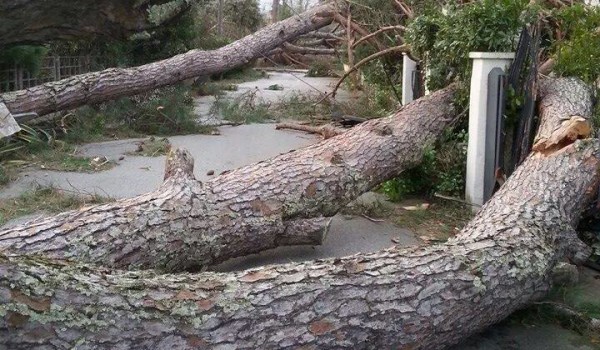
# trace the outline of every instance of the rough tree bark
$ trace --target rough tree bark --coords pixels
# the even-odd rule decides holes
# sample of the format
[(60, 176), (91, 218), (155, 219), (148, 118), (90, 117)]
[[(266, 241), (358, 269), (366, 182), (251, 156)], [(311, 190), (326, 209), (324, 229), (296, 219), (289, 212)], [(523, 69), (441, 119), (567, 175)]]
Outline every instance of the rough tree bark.
[(561, 148), (566, 143), (570, 143), (575, 140), (581, 138), (588, 138), (592, 131), (589, 119), (592, 114), (591, 93), (589, 87), (582, 84), (579, 80), (572, 78), (563, 78), (561, 79), (541, 79), (540, 84), (541, 103), (540, 110), (540, 124), (537, 135), (534, 140), (533, 150), (538, 151), (550, 151)]
[(326, 233), (330, 218), (349, 202), (378, 184), (417, 164), (421, 159), (424, 148), (434, 142), (456, 115), (452, 103), (456, 87), (451, 86), (408, 105), (392, 116), (363, 123), (341, 135), (320, 143), (224, 174), (203, 184), (193, 178), (193, 161), (187, 152), (174, 153), (168, 161), (164, 185), (155, 192), (109, 204), (90, 207), (33, 222), (0, 232), (0, 248), (12, 253), (39, 254), (58, 259), (74, 259), (119, 268), (156, 268), (177, 271), (201, 265), (213, 264), (231, 258), (286, 244), (319, 244)]
[(511, 312), (544, 295), (551, 286), (551, 272), (557, 262), (587, 250), (577, 238), (574, 228), (584, 207), (596, 193), (600, 179), (600, 143), (596, 140), (578, 140), (550, 152), (534, 152), (462, 231), (446, 243), (426, 247), (394, 248), (377, 253), (295, 264), (275, 265), (229, 274), (217, 273), (158, 275), (153, 272), (121, 272), (25, 256), (0, 258), (0, 343), (12, 349), (29, 349), (35, 346), (94, 348), (124, 348), (188, 349), (205, 347), (226, 348), (354, 348), (441, 349), (508, 316)]
[[(190, 7), (191, 1), (155, 0), (96, 0), (62, 1), (21, 0), (19, 1), (0, 1), (0, 50), (6, 46), (18, 44), (42, 44), (52, 40), (69, 40), (93, 37), (98, 35), (113, 38), (124, 38), (134, 33), (154, 28), (170, 20), (175, 19)], [(159, 23), (151, 20), (150, 11), (164, 5), (169, 7), (168, 16)]]
[(328, 25), (332, 20), (332, 15), (335, 10), (333, 5), (323, 5), (271, 25), (222, 48), (209, 51), (195, 50), (164, 60), (132, 68), (113, 68), (98, 72), (85, 74), (55, 82), (48, 83), (25, 90), (7, 93), (0, 95), (0, 102), (4, 102), (12, 114), (34, 112), (40, 115), (73, 108), (83, 105), (98, 103), (122, 96), (133, 95), (201, 75), (210, 75), (240, 66), (299, 36)]

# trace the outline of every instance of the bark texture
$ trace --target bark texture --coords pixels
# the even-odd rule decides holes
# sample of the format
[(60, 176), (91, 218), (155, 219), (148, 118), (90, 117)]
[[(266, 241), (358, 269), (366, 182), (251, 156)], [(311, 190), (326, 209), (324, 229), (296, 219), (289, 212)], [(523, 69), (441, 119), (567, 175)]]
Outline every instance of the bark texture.
[(201, 265), (207, 265), (281, 245), (302, 244), (319, 244), (326, 232), (330, 218), (352, 200), (382, 182), (417, 164), (421, 160), (424, 148), (434, 142), (456, 116), (452, 102), (456, 87), (451, 86), (408, 105), (392, 116), (363, 123), (338, 136), (317, 144), (230, 172), (204, 183), (194, 180), (192, 173), (193, 161), (187, 152), (181, 151), (171, 154), (166, 171), (166, 181), (159, 190), (145, 195), (108, 204), (89, 207), (33, 222), (0, 232), (0, 248), (13, 254), (39, 254), (58, 259), (73, 259), (118, 268), (155, 268), (179, 271)]
[(550, 273), (556, 262), (571, 254), (576, 238), (573, 227), (599, 180), (599, 144), (595, 139), (577, 142), (549, 155), (535, 154), (529, 157), (471, 223), (455, 238), (446, 243), (428, 247), (396, 248), (374, 254), (363, 254), (341, 259), (272, 266), (230, 274), (217, 273), (158, 275), (153, 272), (118, 272), (27, 257), (0, 258), (0, 343), (11, 349), (53, 348), (105, 349), (287, 348), (321, 349), (326, 348), (372, 349), (377, 348), (412, 349), (441, 349), (508, 316), (511, 312), (544, 295), (551, 283)]
[(132, 68), (113, 68), (98, 72), (85, 74), (55, 82), (48, 83), (25, 90), (7, 93), (0, 95), (0, 102), (4, 102), (12, 114), (30, 112), (35, 112), (39, 115), (101, 102), (123, 96), (132, 95), (202, 75), (208, 75), (225, 71), (242, 65), (299, 36), (328, 25), (332, 20), (332, 15), (335, 10), (332, 5), (321, 5), (301, 14), (273, 24), (233, 43), (218, 49), (209, 51), (195, 50), (160, 61)]
[(589, 137), (592, 131), (590, 118), (592, 114), (592, 93), (589, 87), (576, 78), (546, 78), (541, 80), (539, 93), (541, 100), (539, 108), (540, 125), (534, 141), (533, 150), (538, 151), (552, 151), (572, 142), (577, 139)]
[(131, 34), (153, 28), (160, 24), (152, 21), (149, 16), (149, 10), (156, 6), (170, 6), (170, 16), (164, 20), (174, 19), (189, 8), (191, 1), (154, 0), (92, 0), (62, 1), (52, 0), (48, 1), (32, 0), (7, 1), (0, 1), (0, 50), (4, 47), (17, 44), (42, 44), (52, 40), (68, 40), (104, 36), (112, 38), (125, 38)]
[[(394, 248), (371, 254), (359, 254), (346, 258), (270, 266), (233, 273), (168, 274), (160, 275), (153, 271), (118, 271), (28, 255), (0, 256), (0, 343), (10, 349), (55, 348), (103, 349), (292, 348), (316, 349), (329, 348), (371, 349), (376, 348), (413, 349), (442, 349), (504, 318), (514, 311), (543, 296), (551, 286), (553, 268), (564, 258), (579, 262), (590, 250), (578, 240), (574, 229), (584, 209), (597, 194), (600, 177), (600, 141), (587, 139), (530, 155), (479, 213), (457, 236), (442, 244), (422, 247)], [(355, 144), (358, 130), (373, 130), (369, 142), (378, 143), (389, 136), (385, 126), (394, 130), (389, 120), (366, 122), (342, 135), (308, 148), (322, 153), (312, 159), (290, 156), (288, 163), (295, 160), (318, 173), (324, 158), (328, 168), (337, 151), (332, 142), (347, 138), (349, 144)], [(235, 177), (252, 171), (256, 179), (241, 185), (229, 192), (249, 201), (246, 195), (267, 176), (259, 164), (224, 175)], [(343, 156), (345, 169), (357, 161), (377, 162), (381, 168), (387, 168), (390, 152), (385, 148), (355, 158)], [(166, 170), (167, 182), (190, 173), (191, 163), (182, 151)], [(307, 214), (328, 212), (331, 208), (318, 199), (303, 209)], [(421, 130), (416, 131), (389, 148), (403, 150), (420, 137)], [(346, 174), (337, 179), (347, 194), (365, 188), (346, 181)], [(450, 93), (446, 90), (408, 105), (406, 110)], [(296, 171), (281, 167), (272, 170), (282, 172), (281, 182), (298, 176)], [(248, 248), (262, 237), (244, 236)], [(424, 118), (411, 115), (403, 123), (415, 123)], [(551, 116), (559, 104), (547, 107), (544, 115)], [(16, 253), (21, 248), (12, 246), (5, 252)], [(354, 172), (357, 180), (371, 176)], [(310, 189), (310, 182), (304, 182), (301, 188)], [(253, 212), (247, 211), (248, 220), (254, 219)], [(392, 157), (402, 158), (407, 155), (401, 152)]]
[(293, 123), (280, 123), (276, 125), (276, 129), (288, 129), (302, 131), (310, 133), (322, 135), (323, 139), (328, 139), (335, 136), (339, 135), (347, 131), (347, 130), (330, 125), (327, 124), (319, 126), (305, 125)]

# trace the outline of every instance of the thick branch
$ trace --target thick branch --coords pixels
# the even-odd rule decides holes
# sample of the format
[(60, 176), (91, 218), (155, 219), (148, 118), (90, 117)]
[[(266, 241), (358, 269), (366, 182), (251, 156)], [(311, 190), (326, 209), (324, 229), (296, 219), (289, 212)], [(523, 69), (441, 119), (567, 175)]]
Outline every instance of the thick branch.
[(576, 139), (589, 137), (592, 129), (591, 124), (592, 94), (589, 88), (579, 80), (574, 78), (561, 78), (557, 79), (545, 78), (540, 81), (540, 94), (541, 100), (539, 108), (540, 118), (540, 126), (534, 141), (533, 150), (550, 152), (561, 148), (566, 144), (572, 143)]
[(299, 46), (288, 43), (284, 43), (283, 46), (286, 51), (293, 53), (302, 54), (325, 55), (336, 55), (336, 49), (322, 48), (316, 48), (303, 46)]
[(471, 223), (455, 238), (444, 244), (404, 249), (396, 248), (374, 254), (361, 254), (347, 258), (297, 264), (276, 265), (235, 273), (204, 273), (196, 275), (157, 275), (153, 272), (118, 272), (24, 257), (0, 259), (0, 343), (15, 350), (44, 345), (104, 349), (123, 348), (190, 349), (208, 347), (248, 349), (297, 347), (330, 348), (442, 349), (492, 324), (546, 293), (550, 289), (552, 267), (567, 254), (574, 225), (599, 178), (599, 142), (580, 141), (548, 157), (538, 154), (529, 157)]
[(397, 25), (398, 26), (393, 26), (383, 27), (374, 32), (362, 37), (351, 45), (352, 48), (354, 48), (359, 45), (359, 44), (372, 38), (384, 32), (394, 30), (403, 30), (407, 29), (403, 26)]
[[(364, 28), (355, 22), (351, 21), (348, 23), (347, 19), (338, 12), (335, 12), (333, 15), (334, 22), (335, 21), (343, 26), (348, 30), (352, 30), (356, 32), (362, 36), (367, 36), (371, 33)], [(382, 43), (373, 36), (368, 39), (369, 43), (370, 42), (380, 51), (386, 49), (386, 45)]]
[(368, 190), (418, 163), (426, 146), (432, 143), (455, 118), (453, 102), (455, 87), (451, 86), (415, 102), (390, 117), (364, 122), (339, 136), (309, 147), (227, 173), (203, 184), (191, 177), (190, 157), (184, 152), (172, 158), (186, 170), (167, 171), (180, 176), (169, 176), (159, 190), (142, 196), (65, 213), (0, 232), (0, 248), (12, 254), (43, 254), (51, 258), (72, 259), (121, 268), (160, 268), (174, 270), (215, 263), (237, 256), (246, 255), (283, 244), (319, 244), (328, 226), (322, 224), (320, 229), (307, 232), (299, 229), (308, 221), (321, 221), (337, 213), (346, 204)]
[(276, 125), (276, 129), (288, 129), (307, 132), (310, 133), (317, 134), (321, 135), (324, 139), (328, 139), (332, 137), (336, 136), (348, 130), (343, 129), (330, 125), (315, 126), (289, 123), (280, 123)]
[(249, 62), (274, 48), (303, 34), (325, 26), (331, 23), (332, 13), (336, 10), (330, 5), (323, 5), (269, 26), (255, 33), (219, 49), (210, 51), (193, 50), (165, 60), (127, 69), (113, 68), (98, 72), (76, 76), (71, 78), (34, 87), (29, 89), (0, 95), (0, 101), (3, 101), (12, 113), (35, 112), (39, 115), (77, 107), (82, 105), (98, 103), (123, 96), (136, 94), (174, 83), (201, 75), (208, 75), (231, 69)]
[(363, 59), (354, 65), (347, 71), (345, 73), (338, 81), (332, 90), (331, 95), (334, 96), (344, 80), (360, 67), (378, 58), (393, 52), (406, 52), (408, 49), (406, 45), (402, 45), (383, 50), (373, 54)]

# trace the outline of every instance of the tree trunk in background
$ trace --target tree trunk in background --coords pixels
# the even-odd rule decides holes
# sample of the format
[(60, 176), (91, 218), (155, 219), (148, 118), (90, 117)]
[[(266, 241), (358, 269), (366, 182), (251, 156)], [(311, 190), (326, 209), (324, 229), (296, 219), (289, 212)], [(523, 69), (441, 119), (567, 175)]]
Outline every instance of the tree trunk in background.
[(75, 108), (87, 104), (93, 104), (121, 97), (140, 93), (202, 75), (208, 75), (229, 70), (247, 63), (259, 57), (288, 41), (292, 40), (299, 36), (323, 27), (331, 23), (335, 9), (333, 5), (321, 5), (301, 14), (273, 24), (222, 48), (209, 51), (195, 50), (164, 60), (132, 68), (113, 68), (98, 72), (85, 74), (19, 91), (7, 93), (0, 95), (0, 102), (4, 102), (12, 114), (31, 112), (35, 112), (39, 115)]
[[(32, 0), (0, 1), (0, 50), (11, 45), (26, 44), (43, 44), (52, 40), (69, 40), (95, 37), (100, 35), (110, 38), (124, 39), (135, 33), (154, 28), (176, 18), (190, 8), (191, 2), (187, 2), (168, 0), (82, 0), (74, 1), (52, 0), (46, 1)], [(158, 23), (150, 19), (149, 10), (156, 9), (161, 6), (169, 6), (168, 16)]]
[(218, 35), (221, 36), (223, 35), (223, 0), (218, 0), (218, 16), (217, 20), (218, 22), (217, 27), (218, 31)]
[(87, 208), (36, 221), (0, 232), (0, 250), (23, 254), (39, 254), (58, 259), (74, 259), (119, 268), (156, 268), (177, 271), (200, 265), (208, 265), (282, 245), (301, 244), (320, 244), (329, 224), (329, 219), (349, 202), (380, 183), (419, 163), (425, 148), (433, 143), (457, 115), (452, 104), (456, 87), (451, 86), (408, 105), (392, 116), (363, 123), (338, 136), (317, 144), (233, 171), (201, 184), (193, 178), (193, 161), (187, 152), (180, 151), (169, 156), (166, 174), (166, 181), (159, 190), (142, 196)]
[(574, 256), (581, 247), (574, 230), (582, 210), (597, 188), (600, 177), (600, 144), (595, 140), (583, 140), (546, 154), (534, 152), (516, 171), (470, 223), (457, 236), (446, 243), (427, 247), (394, 248), (373, 254), (359, 254), (347, 258), (269, 266), (241, 272), (162, 275), (151, 272), (121, 272), (30, 257), (0, 258), (0, 343), (11, 349), (30, 349), (34, 346), (121, 349), (272, 348), (431, 349), (442, 349), (504, 318), (514, 311), (543, 296), (551, 286), (551, 273), (557, 261)]
[(271, 18), (271, 23), (275, 23), (278, 21), (279, 15), (278, 17), (279, 11), (279, 0), (274, 0), (272, 1)]

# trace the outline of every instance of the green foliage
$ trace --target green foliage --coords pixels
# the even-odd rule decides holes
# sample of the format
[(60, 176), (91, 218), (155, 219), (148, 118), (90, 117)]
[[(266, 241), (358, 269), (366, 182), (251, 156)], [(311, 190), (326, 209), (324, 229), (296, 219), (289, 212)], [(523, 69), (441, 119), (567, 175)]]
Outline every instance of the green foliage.
[(2, 170), (0, 177), (0, 183), (4, 183), (8, 182), (14, 169), (21, 166), (35, 166), (43, 169), (65, 171), (90, 172), (103, 170), (111, 168), (113, 164), (109, 162), (97, 164), (89, 158), (76, 156), (76, 148), (63, 141), (56, 138), (56, 133), (51, 128), (49, 131), (39, 127), (34, 128), (26, 125), (21, 125), (22, 131), (10, 137), (0, 141), (0, 158)]
[(166, 138), (156, 138), (152, 136), (138, 143), (138, 148), (134, 151), (127, 154), (142, 156), (153, 157), (165, 155), (171, 150), (171, 145), (170, 141)]
[(0, 51), (0, 65), (6, 65), (11, 66), (17, 64), (29, 71), (34, 75), (37, 74), (41, 66), (42, 61), (46, 56), (49, 50), (44, 46), (40, 46), (25, 45), (21, 46), (16, 46)]
[[(195, 2), (188, 11), (165, 23), (147, 32), (139, 33), (132, 36), (127, 40), (115, 40), (111, 38), (98, 38), (92, 41), (88, 40), (61, 42), (52, 43), (51, 48), (52, 52), (65, 55), (87, 54), (101, 57), (106, 66), (130, 66), (139, 65), (167, 58), (195, 49), (212, 50), (228, 44), (239, 38), (256, 30), (262, 23), (262, 18), (256, 0), (225, 0), (224, 5), (224, 35), (219, 35), (216, 30), (216, 3), (207, 4)], [(157, 22), (162, 22), (174, 10), (189, 0), (178, 0), (164, 6), (154, 6), (149, 16)]]
[(75, 111), (64, 120), (65, 139), (70, 142), (77, 143), (113, 136), (164, 135), (185, 134), (207, 131), (203, 127), (199, 126), (195, 120), (193, 101), (190, 88), (182, 85), (176, 85), (159, 89), (154, 91), (130, 97), (124, 97), (95, 106), (86, 106)]
[(398, 177), (382, 184), (380, 189), (393, 201), (398, 201), (404, 199), (410, 195), (439, 193), (454, 196), (461, 196), (464, 191), (464, 175), (466, 164), (467, 134), (463, 130), (456, 133), (449, 133), (434, 147), (426, 148), (424, 152), (422, 162), (417, 166), (404, 172)]
[(324, 61), (316, 61), (312, 63), (311, 64), (306, 75), (308, 77), (328, 77), (335, 76), (333, 70), (332, 64), (330, 62)]
[(67, 194), (53, 187), (43, 187), (39, 186), (31, 190), (22, 194), (18, 197), (0, 201), (0, 225), (4, 224), (8, 221), (18, 217), (42, 211), (52, 213), (59, 213), (71, 209), (75, 209), (86, 205), (106, 203), (113, 200), (98, 195), (76, 196), (71, 194)]
[(439, 7), (431, 9), (411, 22), (407, 29), (406, 40), (411, 46), (411, 50), (413, 54), (427, 61), (427, 65), (431, 72), (430, 89), (434, 90), (445, 86), (452, 80), (468, 81), (470, 74), (468, 53), (472, 51), (512, 51), (515, 47), (519, 31), (525, 23), (526, 18), (522, 15), (529, 1), (523, 0), (482, 0), (466, 4), (452, 3), (443, 8)]
[(600, 76), (600, 37), (600, 8), (593, 6), (585, 6), (581, 4), (570, 6), (566, 6), (556, 12), (555, 17), (558, 23), (559, 31), (564, 35), (563, 39), (555, 41), (552, 49), (557, 61), (554, 70), (557, 74), (564, 76), (576, 76), (589, 83), (597, 81)]
[(211, 108), (211, 113), (220, 115), (224, 119), (236, 123), (244, 124), (245, 123), (259, 123), (268, 120), (274, 120), (275, 118), (270, 109), (270, 105), (256, 100), (256, 91), (250, 91), (250, 92), (242, 95), (232, 100), (224, 98), (218, 97)]

